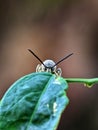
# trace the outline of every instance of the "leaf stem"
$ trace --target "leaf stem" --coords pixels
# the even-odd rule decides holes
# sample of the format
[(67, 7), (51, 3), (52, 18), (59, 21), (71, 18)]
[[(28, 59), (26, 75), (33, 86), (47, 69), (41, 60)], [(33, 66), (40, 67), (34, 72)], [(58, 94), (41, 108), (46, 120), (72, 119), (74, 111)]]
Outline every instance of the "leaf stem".
[(98, 83), (98, 78), (93, 78), (89, 79), (83, 78), (65, 78), (65, 80), (69, 83), (82, 83), (89, 88), (91, 88), (93, 85)]

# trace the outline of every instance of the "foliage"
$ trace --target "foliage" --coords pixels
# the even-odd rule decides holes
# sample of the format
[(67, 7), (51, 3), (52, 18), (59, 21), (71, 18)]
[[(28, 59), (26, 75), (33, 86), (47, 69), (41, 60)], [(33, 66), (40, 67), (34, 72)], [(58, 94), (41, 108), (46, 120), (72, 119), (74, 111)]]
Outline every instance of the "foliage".
[(57, 76), (49, 73), (43, 72), (41, 73), (33, 73), (25, 76), (21, 78), (12, 85), (5, 94), (1, 101), (0, 108), (0, 130), (54, 130), (56, 129), (61, 115), (63, 111), (66, 107), (69, 101), (66, 95), (66, 91), (68, 87), (67, 82), (61, 77), (55, 77)]

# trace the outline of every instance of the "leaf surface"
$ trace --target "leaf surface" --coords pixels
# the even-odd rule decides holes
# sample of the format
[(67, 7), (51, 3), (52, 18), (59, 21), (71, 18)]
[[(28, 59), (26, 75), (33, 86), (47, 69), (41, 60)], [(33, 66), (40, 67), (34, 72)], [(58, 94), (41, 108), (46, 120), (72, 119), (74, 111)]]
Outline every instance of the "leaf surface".
[(25, 76), (16, 81), (7, 91), (3, 97), (0, 104), (0, 130), (56, 130), (60, 117), (63, 111), (66, 107), (69, 101), (66, 95), (66, 91), (68, 87), (67, 82), (61, 77), (56, 77), (55, 75), (45, 72), (41, 72), (39, 73), (32, 73)]

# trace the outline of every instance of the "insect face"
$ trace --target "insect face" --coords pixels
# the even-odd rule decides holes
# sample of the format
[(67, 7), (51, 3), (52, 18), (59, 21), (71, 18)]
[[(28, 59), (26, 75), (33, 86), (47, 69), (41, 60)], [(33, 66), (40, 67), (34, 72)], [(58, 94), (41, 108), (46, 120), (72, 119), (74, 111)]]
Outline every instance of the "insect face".
[[(56, 67), (55, 62), (53, 60), (45, 60), (43, 63), (43, 64), (40, 65), (39, 63), (36, 68), (36, 72), (50, 72), (50, 73), (56, 74), (56, 75), (61, 75), (61, 69)], [(44, 64), (44, 65), (43, 65)], [(59, 70), (58, 69), (59, 69)], [(60, 70), (60, 71), (59, 71)]]
[[(46, 67), (45, 68), (44, 72), (45, 71), (53, 73), (55, 70), (56, 72), (56, 69), (55, 62), (51, 60), (45, 60), (42, 65), (42, 66)], [(44, 64), (45, 65), (43, 65), (43, 64)]]

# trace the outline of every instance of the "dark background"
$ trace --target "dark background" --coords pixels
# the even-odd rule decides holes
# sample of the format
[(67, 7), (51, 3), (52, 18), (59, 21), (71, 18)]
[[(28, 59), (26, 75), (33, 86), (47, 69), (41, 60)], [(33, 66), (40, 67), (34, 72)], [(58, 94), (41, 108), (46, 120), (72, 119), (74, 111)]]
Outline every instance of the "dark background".
[[(27, 50), (29, 48), (33, 50), (42, 60), (49, 59), (47, 58), (57, 61), (66, 55), (73, 52), (75, 54), (65, 61), (58, 65), (62, 68), (63, 73), (62, 76), (65, 77), (75, 77), (92, 78), (98, 76), (98, 15), (98, 0), (20, 0), (22, 1), (16, 0), (0, 0), (0, 99), (13, 82), (14, 82), (19, 78), (27, 74), (35, 71), (36, 65), (40, 62), (30, 54)], [(59, 125), (58, 130), (98, 130), (98, 84), (93, 86), (93, 88), (89, 89), (85, 87), (81, 84), (69, 84), (68, 96), (70, 100), (70, 103), (66, 109), (63, 114)]]

